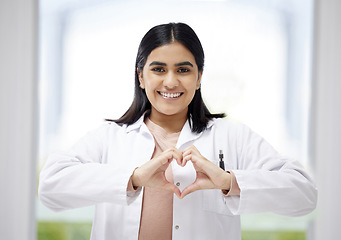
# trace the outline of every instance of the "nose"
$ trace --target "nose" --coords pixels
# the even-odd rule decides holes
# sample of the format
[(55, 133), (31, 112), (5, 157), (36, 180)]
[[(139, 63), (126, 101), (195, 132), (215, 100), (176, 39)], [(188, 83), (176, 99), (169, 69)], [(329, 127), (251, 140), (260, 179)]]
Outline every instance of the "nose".
[(176, 75), (177, 74), (175, 74), (171, 72), (169, 72), (165, 77), (164, 82), (163, 80), (163, 85), (168, 89), (173, 89), (179, 86), (179, 81)]

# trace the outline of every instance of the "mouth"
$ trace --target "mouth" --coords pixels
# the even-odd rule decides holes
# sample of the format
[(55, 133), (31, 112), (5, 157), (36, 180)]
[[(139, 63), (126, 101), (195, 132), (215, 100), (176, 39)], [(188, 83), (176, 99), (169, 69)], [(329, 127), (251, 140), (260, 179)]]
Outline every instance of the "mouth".
[(162, 97), (170, 99), (175, 99), (180, 97), (183, 93), (181, 92), (164, 92), (158, 91), (158, 92)]

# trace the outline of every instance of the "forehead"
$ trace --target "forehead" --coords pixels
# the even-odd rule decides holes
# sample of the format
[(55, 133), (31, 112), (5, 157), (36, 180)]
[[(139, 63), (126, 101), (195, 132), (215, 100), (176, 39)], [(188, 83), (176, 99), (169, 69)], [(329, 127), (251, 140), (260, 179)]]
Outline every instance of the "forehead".
[(155, 61), (159, 61), (167, 63), (167, 62), (172, 63), (177, 63), (185, 61), (190, 61), (193, 65), (196, 64), (195, 59), (193, 55), (183, 44), (176, 42), (168, 44), (167, 44), (154, 49), (149, 55), (147, 59), (147, 62)]

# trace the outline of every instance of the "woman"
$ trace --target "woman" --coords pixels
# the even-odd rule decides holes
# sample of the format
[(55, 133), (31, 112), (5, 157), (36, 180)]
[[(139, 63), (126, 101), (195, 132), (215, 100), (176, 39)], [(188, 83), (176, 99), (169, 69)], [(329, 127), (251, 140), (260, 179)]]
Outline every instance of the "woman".
[[(110, 122), (84, 136), (70, 151), (51, 155), (41, 173), (39, 191), (41, 201), (48, 207), (57, 211), (91, 205), (96, 205), (96, 209), (91, 239), (187, 239), (241, 239), (240, 214), (269, 211), (288, 216), (297, 216), (307, 214), (315, 208), (317, 195), (317, 191), (312, 181), (298, 162), (281, 157), (270, 145), (247, 127), (222, 118), (223, 114), (210, 114), (201, 97), (200, 85), (204, 63), (204, 53), (200, 42), (194, 31), (188, 25), (181, 23), (171, 23), (156, 26), (147, 32), (140, 44), (136, 60), (135, 81), (135, 95), (132, 105), (120, 119)], [(218, 162), (223, 156), (225, 161), (222, 170)]]

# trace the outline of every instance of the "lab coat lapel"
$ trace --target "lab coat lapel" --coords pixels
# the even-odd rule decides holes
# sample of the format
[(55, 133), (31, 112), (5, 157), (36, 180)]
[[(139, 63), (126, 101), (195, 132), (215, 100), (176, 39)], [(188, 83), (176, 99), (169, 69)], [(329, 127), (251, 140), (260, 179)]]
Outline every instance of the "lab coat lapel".
[(150, 138), (152, 135), (149, 130), (147, 126), (145, 125), (144, 121), (145, 115), (144, 115), (140, 117), (136, 122), (132, 124), (127, 126), (126, 128), (126, 132), (128, 133), (135, 130), (139, 130), (142, 135), (148, 135)]
[(190, 120), (191, 119), (187, 120), (184, 126), (181, 131), (176, 147), (180, 150), (182, 151), (183, 150), (189, 146), (193, 144), (194, 141), (202, 135), (202, 133), (198, 133), (192, 132), (190, 125)]

